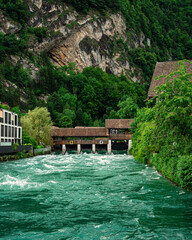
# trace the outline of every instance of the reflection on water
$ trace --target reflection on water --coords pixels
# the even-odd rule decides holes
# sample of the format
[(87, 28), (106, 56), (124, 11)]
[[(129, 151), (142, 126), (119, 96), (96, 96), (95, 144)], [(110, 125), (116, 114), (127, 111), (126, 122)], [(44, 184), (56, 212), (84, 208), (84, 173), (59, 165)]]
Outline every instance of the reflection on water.
[(95, 154), (85, 154), (77, 155), (70, 154), (66, 155), (56, 155), (38, 156), (33, 158), (3, 163), (0, 164), (0, 239), (81, 239), (89, 240), (92, 239), (164, 239), (191, 239), (192, 233), (192, 194), (173, 185), (161, 176), (153, 169), (138, 163), (130, 156), (122, 154), (107, 155)]

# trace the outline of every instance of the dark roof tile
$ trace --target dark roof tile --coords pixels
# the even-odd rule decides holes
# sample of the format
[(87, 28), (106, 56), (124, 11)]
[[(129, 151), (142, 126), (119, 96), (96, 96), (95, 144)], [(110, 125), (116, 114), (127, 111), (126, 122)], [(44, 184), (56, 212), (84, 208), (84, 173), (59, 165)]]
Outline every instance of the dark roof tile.
[[(165, 77), (157, 80), (154, 80), (158, 77), (162, 75), (166, 75), (166, 76), (170, 74), (177, 66), (178, 68), (178, 61), (170, 61), (166, 62), (158, 62), (156, 65), (152, 79), (150, 87), (148, 93), (148, 98), (150, 98), (156, 95), (155, 87), (159, 86), (165, 83), (166, 81)], [(192, 64), (192, 60), (190, 60), (191, 63), (187, 62), (185, 63), (188, 67), (188, 73), (192, 73)]]

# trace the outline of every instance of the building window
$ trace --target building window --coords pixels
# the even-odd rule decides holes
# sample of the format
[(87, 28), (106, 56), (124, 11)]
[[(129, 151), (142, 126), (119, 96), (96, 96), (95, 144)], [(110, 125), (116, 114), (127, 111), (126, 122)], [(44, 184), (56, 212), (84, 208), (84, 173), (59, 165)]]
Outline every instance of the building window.
[(4, 137), (4, 125), (1, 125), (1, 136)]
[(8, 123), (8, 119), (7, 112), (5, 112), (5, 123)]
[(21, 138), (21, 129), (19, 127), (19, 138)]
[(14, 137), (14, 127), (12, 127), (12, 137)]
[(17, 138), (17, 128), (15, 128), (15, 138)]
[(11, 113), (9, 113), (9, 124), (11, 124)]
[(7, 126), (5, 126), (5, 137), (7, 137)]
[(9, 137), (11, 137), (11, 127), (9, 125)]
[(15, 115), (15, 125), (17, 125), (17, 115)]

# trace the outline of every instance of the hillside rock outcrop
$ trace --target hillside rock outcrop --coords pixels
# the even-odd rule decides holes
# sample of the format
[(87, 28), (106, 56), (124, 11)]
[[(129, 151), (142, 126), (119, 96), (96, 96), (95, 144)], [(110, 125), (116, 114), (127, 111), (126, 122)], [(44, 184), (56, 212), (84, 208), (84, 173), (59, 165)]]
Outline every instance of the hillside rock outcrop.
[[(145, 37), (142, 33), (138, 36), (133, 30), (127, 28), (124, 18), (120, 13), (110, 14), (103, 16), (96, 12), (83, 15), (74, 10), (71, 6), (68, 6), (60, 1), (56, 0), (54, 2), (43, 0), (30, 0), (26, 2), (30, 15), (26, 27), (30, 31), (37, 28), (40, 28), (46, 29), (47, 33), (40, 41), (34, 34), (30, 34), (30, 38), (28, 42), (28, 50), (37, 56), (42, 52), (47, 52), (53, 64), (57, 66), (63, 66), (71, 62), (75, 63), (80, 72), (86, 67), (92, 66), (99, 67), (108, 73), (112, 73), (118, 75), (124, 74), (136, 81), (140, 81), (142, 77), (142, 73), (141, 69), (136, 69), (130, 65), (129, 55), (124, 47), (125, 43), (129, 49), (140, 47), (144, 48), (146, 41), (150, 46), (150, 38), (145, 41)], [(13, 33), (19, 38), (19, 32), (22, 28), (21, 24), (16, 23), (8, 18), (0, 10), (0, 18), (1, 22), (0, 31), (7, 35)], [(39, 68), (38, 64), (32, 63), (26, 56), (18, 57), (12, 56), (11, 60), (14, 65), (18, 62), (23, 65), (24, 68), (30, 68), (31, 76), (34, 80), (37, 71), (38, 73)], [(118, 46), (117, 41), (121, 40), (121, 46)], [(131, 38), (127, 37), (128, 31)], [(113, 48), (115, 44), (115, 49)]]
[[(127, 40), (127, 28), (124, 20), (121, 14), (118, 13), (103, 17), (95, 14), (93, 16), (89, 15), (85, 16), (78, 14), (75, 10), (64, 4), (52, 3), (40, 0), (31, 0), (31, 4), (29, 6), (30, 11), (33, 12), (28, 24), (32, 27), (46, 27), (49, 31), (49, 35), (40, 43), (36, 42), (29, 45), (30, 50), (34, 52), (41, 52), (46, 51), (54, 64), (58, 66), (62, 66), (74, 61), (81, 72), (85, 67), (92, 66), (98, 66), (108, 73), (112, 73), (118, 75), (124, 74), (130, 76), (134, 72), (134, 68), (130, 66), (129, 59), (122, 57), (122, 51), (113, 52), (111, 47), (113, 42), (117, 39), (121, 39), (128, 44), (130, 48), (138, 47), (139, 46), (144, 47), (145, 35), (138, 36), (132, 32), (134, 43)], [(140, 79), (133, 77), (135, 81)]]

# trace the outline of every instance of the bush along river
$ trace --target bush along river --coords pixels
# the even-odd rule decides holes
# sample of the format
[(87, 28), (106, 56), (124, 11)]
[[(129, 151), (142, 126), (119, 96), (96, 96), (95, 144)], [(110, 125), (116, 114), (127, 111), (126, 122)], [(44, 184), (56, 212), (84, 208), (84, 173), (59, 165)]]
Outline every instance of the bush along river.
[(146, 239), (158, 240), (165, 239), (192, 239), (192, 193), (184, 190), (172, 184), (168, 180), (161, 176), (153, 169), (134, 160), (132, 156), (116, 154), (118, 155), (81, 154), (83, 155), (68, 154), (70, 155), (55, 155), (37, 156), (33, 158), (20, 160), (12, 162), (5, 162), (0, 164), (0, 239), (6, 240), (37, 239), (47, 239), (60, 240), (69, 239), (101, 240)]

